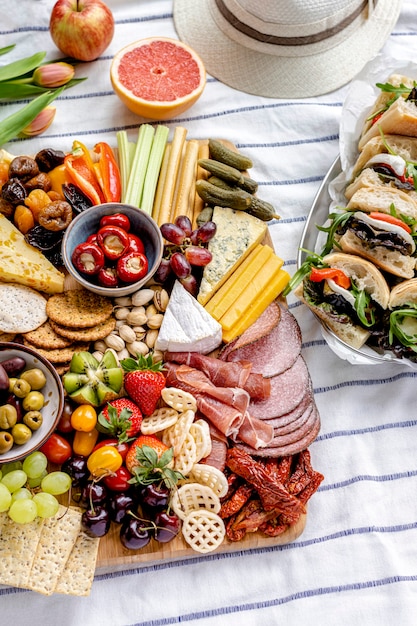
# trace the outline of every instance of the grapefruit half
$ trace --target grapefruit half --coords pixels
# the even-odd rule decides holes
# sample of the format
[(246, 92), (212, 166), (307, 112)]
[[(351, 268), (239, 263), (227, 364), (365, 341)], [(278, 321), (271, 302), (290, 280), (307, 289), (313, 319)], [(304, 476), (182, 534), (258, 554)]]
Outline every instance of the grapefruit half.
[(114, 91), (128, 108), (137, 115), (156, 120), (166, 120), (180, 114), (193, 105), (203, 92), (206, 81), (206, 74), (204, 65), (198, 55), (188, 46), (177, 40), (166, 38), (159, 38), (155, 37), (140, 40), (130, 44), (119, 51), (113, 58), (110, 71), (110, 77)]

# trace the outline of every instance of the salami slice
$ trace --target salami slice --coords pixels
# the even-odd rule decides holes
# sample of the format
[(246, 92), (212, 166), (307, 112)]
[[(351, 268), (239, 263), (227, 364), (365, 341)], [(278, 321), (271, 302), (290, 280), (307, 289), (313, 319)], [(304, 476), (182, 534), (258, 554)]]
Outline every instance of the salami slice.
[(294, 410), (301, 401), (311, 385), (310, 378), (307, 366), (301, 354), (300, 354), (295, 361), (293, 365), (281, 374), (271, 378), (271, 395), (266, 401), (250, 402), (248, 410), (252, 417), (260, 419), (267, 419), (284, 415)]
[(303, 402), (299, 404), (305, 404), (305, 408), (299, 416), (291, 421), (289, 421), (285, 424), (279, 424), (280, 418), (276, 418), (269, 420), (262, 420), (269, 424), (272, 424), (274, 428), (274, 439), (300, 430), (301, 428), (305, 427), (306, 424), (311, 417), (311, 414), (314, 407), (314, 403), (310, 398), (310, 401), (306, 403)]
[(267, 419), (265, 421), (272, 423), (275, 429), (283, 428), (292, 424), (304, 416), (306, 410), (313, 401), (313, 393), (312, 389), (310, 385), (302, 399), (298, 405), (290, 412), (280, 416)]
[(301, 352), (301, 331), (297, 321), (290, 311), (285, 306), (280, 306), (281, 312), (280, 321), (268, 334), (254, 342), (243, 347), (233, 349), (227, 356), (227, 361), (238, 362), (243, 362), (248, 361), (252, 363), (252, 371), (261, 374), (265, 377), (272, 377), (280, 374), (291, 367)]

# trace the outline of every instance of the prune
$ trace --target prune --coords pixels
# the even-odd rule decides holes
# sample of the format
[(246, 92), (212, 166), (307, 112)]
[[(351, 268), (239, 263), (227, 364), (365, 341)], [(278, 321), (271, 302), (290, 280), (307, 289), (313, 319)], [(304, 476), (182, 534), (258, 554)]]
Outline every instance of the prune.
[(56, 200), (44, 206), (41, 210), (38, 216), (38, 220), (40, 225), (47, 229), (55, 232), (64, 230), (68, 227), (72, 220), (72, 207), (66, 200)]
[(12, 218), (14, 211), (15, 208), (13, 204), (1, 197), (0, 198), (0, 214), (2, 214), (6, 217), (8, 218)]
[(9, 178), (3, 185), (1, 191), (2, 198), (13, 205), (13, 206), (17, 206), (19, 204), (24, 204), (24, 200), (27, 195), (26, 189), (22, 183), (18, 178)]
[(35, 159), (40, 171), (44, 172), (48, 172), (58, 166), (63, 164), (65, 156), (65, 153), (61, 151), (50, 149), (43, 149), (36, 154)]
[(54, 250), (57, 246), (61, 246), (63, 235), (63, 231), (53, 231), (45, 229), (42, 225), (36, 225), (26, 233), (25, 238), (28, 243), (45, 253)]
[(37, 163), (33, 158), (28, 156), (22, 155), (14, 158), (11, 162), (9, 166), (9, 178), (17, 178), (23, 182), (25, 182), (30, 179), (39, 174), (39, 168)]
[(82, 192), (82, 190), (72, 183), (67, 183), (62, 186), (62, 190), (65, 198), (72, 207), (76, 213), (80, 213), (85, 210), (91, 207), (92, 203), (90, 199)]

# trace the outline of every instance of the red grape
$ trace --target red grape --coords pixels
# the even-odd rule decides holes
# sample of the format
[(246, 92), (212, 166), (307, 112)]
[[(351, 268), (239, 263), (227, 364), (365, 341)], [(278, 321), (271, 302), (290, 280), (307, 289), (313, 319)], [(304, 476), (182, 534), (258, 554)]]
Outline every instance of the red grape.
[(190, 275), (191, 271), (191, 266), (185, 257), (181, 252), (176, 252), (172, 254), (170, 261), (170, 265), (172, 270), (179, 279), (183, 279)]
[(191, 235), (191, 240), (193, 244), (206, 243), (210, 241), (216, 233), (217, 227), (214, 221), (208, 221), (197, 229), (194, 230)]
[(154, 276), (155, 281), (162, 283), (166, 282), (171, 272), (171, 267), (170, 262), (168, 259), (162, 258), (159, 266)]
[(188, 216), (183, 215), (179, 215), (175, 220), (175, 225), (181, 228), (185, 233), (186, 237), (190, 237), (190, 236), (192, 232), (192, 225), (191, 221)]
[(211, 261), (212, 257), (212, 253), (207, 249), (202, 247), (191, 245), (186, 248), (184, 253), (185, 257), (190, 264), (196, 266), (205, 266)]
[(170, 223), (163, 223), (160, 228), (162, 236), (168, 241), (172, 243), (177, 245), (181, 245), (184, 241), (186, 235), (183, 229), (178, 226), (178, 225)]
[(194, 296), (198, 295), (197, 294), (198, 286), (197, 280), (193, 274), (189, 274), (187, 277), (180, 279), (180, 283), (184, 286), (186, 290)]

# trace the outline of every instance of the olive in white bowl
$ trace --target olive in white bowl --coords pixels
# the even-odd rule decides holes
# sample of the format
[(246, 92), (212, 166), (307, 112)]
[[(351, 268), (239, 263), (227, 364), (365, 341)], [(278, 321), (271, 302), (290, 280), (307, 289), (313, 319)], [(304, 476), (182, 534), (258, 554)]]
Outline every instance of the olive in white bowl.
[(163, 239), (158, 225), (145, 211), (124, 203), (107, 203), (89, 208), (74, 218), (64, 235), (62, 246), (62, 254), (65, 266), (71, 276), (83, 287), (101, 296), (114, 297), (128, 295), (136, 291), (152, 278), (160, 264), (163, 252)]
[[(64, 404), (64, 390), (60, 377), (51, 363), (31, 348), (14, 342), (0, 342), (0, 369), (1, 375), (0, 388), (0, 471), (2, 464), (22, 459), (42, 446), (55, 429), (61, 416)], [(17, 407), (17, 419), (14, 425), (14, 412), (7, 407)], [(4, 371), (6, 371), (10, 387), (6, 389)], [(9, 441), (12, 445), (7, 449)]]

